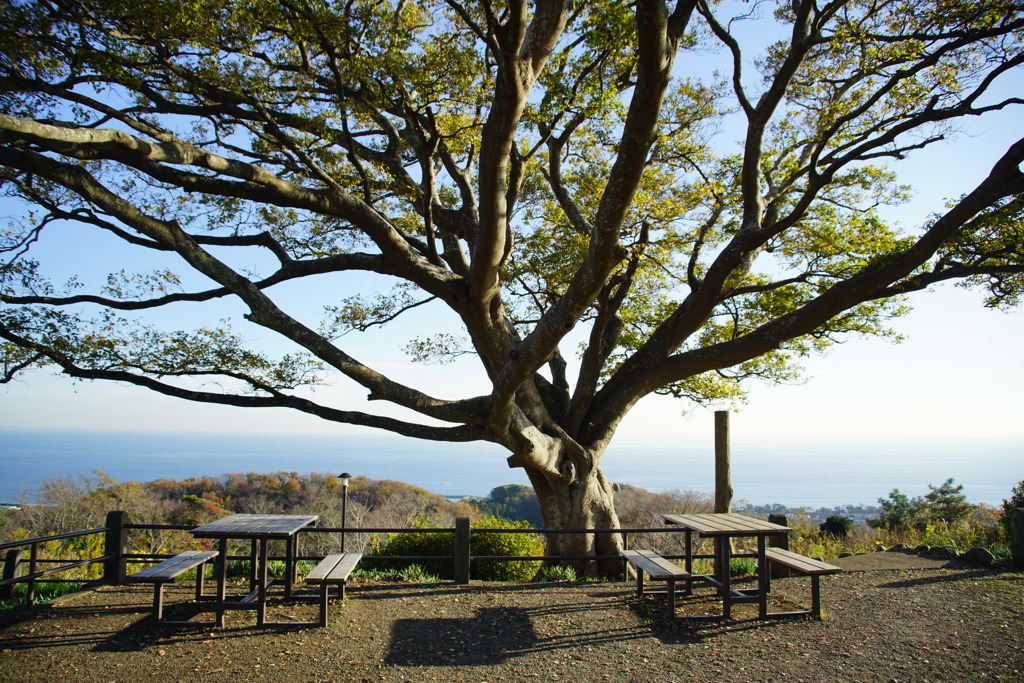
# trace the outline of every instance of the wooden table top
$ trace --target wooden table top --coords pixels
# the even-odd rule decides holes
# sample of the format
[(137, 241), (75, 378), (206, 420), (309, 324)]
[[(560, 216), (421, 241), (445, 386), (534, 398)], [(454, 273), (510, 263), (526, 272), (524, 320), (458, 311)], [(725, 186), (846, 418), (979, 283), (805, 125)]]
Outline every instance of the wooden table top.
[(677, 515), (669, 514), (663, 515), (664, 523), (671, 525), (677, 525), (693, 530), (706, 537), (719, 536), (748, 536), (771, 535), (781, 533), (789, 533), (791, 529), (785, 526), (775, 524), (750, 516), (733, 513), (695, 513), (693, 514)]
[(304, 527), (316, 521), (319, 516), (311, 515), (271, 515), (237, 514), (228, 516), (193, 529), (191, 533), (198, 538), (217, 538), (221, 537), (240, 538), (288, 538)]

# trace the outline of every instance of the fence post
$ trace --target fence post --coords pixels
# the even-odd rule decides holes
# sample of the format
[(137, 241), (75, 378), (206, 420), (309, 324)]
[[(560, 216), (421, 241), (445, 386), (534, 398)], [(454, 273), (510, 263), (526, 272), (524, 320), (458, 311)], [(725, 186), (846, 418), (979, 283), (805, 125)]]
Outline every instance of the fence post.
[[(39, 543), (34, 543), (30, 544), (29, 565), (28, 571), (29, 575), (34, 575), (38, 570), (38, 553)], [(26, 583), (25, 604), (31, 606), (35, 601), (35, 596), (36, 578), (29, 578)]]
[(468, 584), (470, 580), (470, 519), (461, 517), (455, 520), (454, 576), (455, 584)]
[[(789, 550), (790, 545), (789, 540), (789, 534), (781, 533), (767, 537), (768, 546)], [(770, 574), (771, 578), (786, 578), (790, 576), (790, 570), (782, 565), (770, 563)], [(768, 522), (784, 526), (788, 526), (788, 520), (786, 514), (768, 514)]]
[[(3, 580), (8, 580), (21, 576), (25, 574), (26, 562), (25, 554), (23, 550), (15, 548), (9, 550), (6, 554), (2, 577)], [(0, 587), (0, 600), (6, 600), (14, 597), (18, 584), (14, 583)]]
[(1024, 508), (1015, 508), (1009, 511), (1010, 519), (1011, 538), (1010, 538), (1012, 565), (1016, 568), (1024, 568)]
[(715, 513), (730, 513), (733, 497), (733, 489), (731, 477), (731, 443), (729, 423), (729, 411), (722, 410), (714, 412), (715, 461), (716, 465), (715, 494)]
[(104, 566), (103, 583), (108, 584), (120, 584), (124, 582), (126, 577), (126, 562), (124, 556), (127, 550), (127, 531), (125, 527), (128, 522), (127, 511), (109, 511), (106, 517), (105, 548), (104, 553), (107, 557)]

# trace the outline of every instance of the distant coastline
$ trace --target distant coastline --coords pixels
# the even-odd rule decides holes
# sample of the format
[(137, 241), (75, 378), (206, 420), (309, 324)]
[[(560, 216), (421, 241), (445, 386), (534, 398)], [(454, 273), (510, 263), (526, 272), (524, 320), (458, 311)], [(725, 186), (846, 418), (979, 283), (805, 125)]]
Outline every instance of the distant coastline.
[[(12, 429), (0, 427), (0, 502), (17, 502), (18, 492), (53, 476), (80, 477), (99, 469), (119, 481), (149, 481), (164, 477), (218, 476), (233, 472), (350, 472), (374, 478), (403, 481), (442, 495), (486, 496), (497, 485), (530, 483), (521, 469), (508, 469), (504, 451), (496, 445), (483, 443), (449, 444), (373, 435), (348, 436)], [(896, 487), (909, 495), (920, 495), (951, 476), (956, 479), (971, 502), (998, 505), (1024, 477), (1024, 440), (967, 441), (838, 439), (828, 442), (733, 442), (733, 480), (736, 500), (756, 505), (780, 504), (790, 508), (874, 505)], [(710, 444), (621, 443), (613, 443), (602, 464), (611, 479), (653, 491), (676, 489), (711, 492), (713, 488), (713, 449)]]

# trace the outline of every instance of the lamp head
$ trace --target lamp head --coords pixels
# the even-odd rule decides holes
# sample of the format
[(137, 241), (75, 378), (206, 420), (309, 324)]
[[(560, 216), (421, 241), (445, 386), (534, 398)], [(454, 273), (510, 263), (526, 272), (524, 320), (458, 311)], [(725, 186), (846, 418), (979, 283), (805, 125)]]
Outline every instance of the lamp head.
[(344, 488), (347, 488), (349, 485), (349, 481), (352, 477), (352, 475), (346, 472), (345, 472), (337, 476), (341, 479), (341, 483)]

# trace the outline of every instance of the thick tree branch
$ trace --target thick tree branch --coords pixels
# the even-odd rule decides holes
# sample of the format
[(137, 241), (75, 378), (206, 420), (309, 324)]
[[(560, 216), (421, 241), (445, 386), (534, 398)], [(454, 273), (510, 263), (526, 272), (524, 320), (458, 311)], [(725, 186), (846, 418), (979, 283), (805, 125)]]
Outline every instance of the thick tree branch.
[[(637, 5), (637, 31), (646, 38), (639, 44), (638, 77), (624, 126), (619, 149), (594, 220), (594, 232), (585, 257), (563, 296), (545, 313), (534, 329), (515, 350), (515, 355), (494, 380), (495, 408), (507, 413), (520, 386), (545, 363), (560, 341), (573, 327), (604, 286), (612, 272), (627, 254), (619, 241), (619, 229), (646, 168), (647, 159), (654, 142), (661, 106), (671, 73), (672, 64), (687, 22), (675, 19), (671, 22), (663, 4), (654, 0), (642, 0)], [(683, 18), (688, 18), (697, 3), (680, 1)]]
[(859, 304), (884, 296), (885, 292), (901, 293), (900, 287), (890, 287), (910, 275), (935, 255), (937, 251), (975, 216), (1003, 198), (1024, 193), (1024, 137), (1010, 147), (980, 184), (932, 224), (910, 247), (881, 264), (864, 268), (861, 272), (835, 284), (824, 292), (792, 312), (778, 317), (739, 338), (657, 359), (648, 354), (633, 356), (600, 391), (590, 418), (592, 423), (604, 425), (622, 415), (643, 396), (658, 387), (714, 370), (730, 367), (783, 347), (787, 341), (812, 333), (835, 316)]
[(146, 376), (122, 370), (81, 367), (59, 352), (45, 348), (21, 336), (15, 334), (0, 324), (0, 337), (25, 348), (38, 348), (37, 359), (44, 356), (59, 367), (64, 374), (77, 379), (118, 381), (149, 389), (164, 395), (196, 402), (248, 408), (287, 408), (335, 422), (382, 429), (406, 436), (428, 440), (458, 442), (490, 440), (488, 432), (479, 425), (465, 424), (453, 427), (432, 426), (406, 422), (392, 418), (355, 411), (344, 411), (331, 408), (306, 399), (266, 389), (268, 395), (244, 395), (203, 391), (184, 388)]

